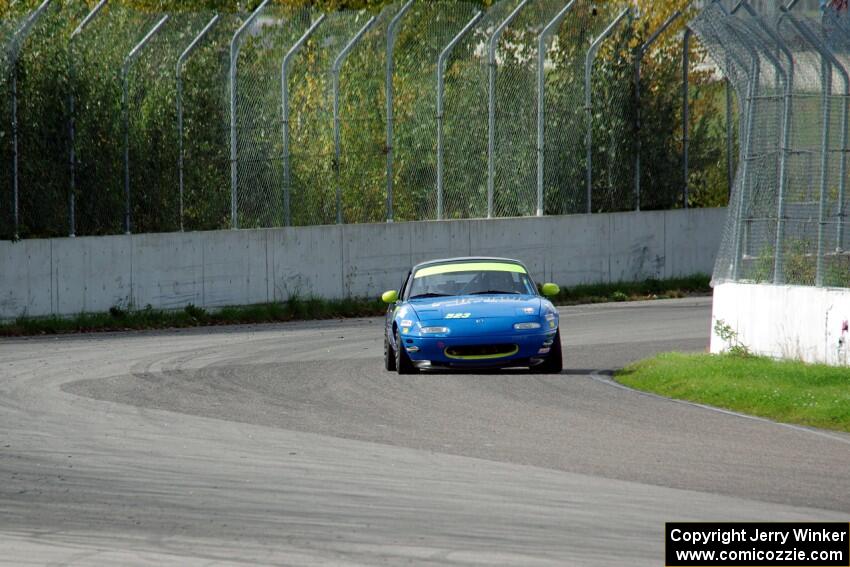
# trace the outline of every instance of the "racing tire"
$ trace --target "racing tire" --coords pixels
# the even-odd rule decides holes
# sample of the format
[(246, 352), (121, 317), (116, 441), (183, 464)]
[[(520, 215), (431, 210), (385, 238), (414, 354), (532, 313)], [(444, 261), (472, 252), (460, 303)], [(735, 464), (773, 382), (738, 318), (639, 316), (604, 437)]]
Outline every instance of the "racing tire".
[(558, 330), (555, 335), (550, 352), (543, 362), (534, 368), (535, 371), (546, 374), (560, 374), (563, 370), (562, 347), (561, 343), (560, 330)]
[(395, 334), (395, 341), (398, 348), (394, 349), (394, 360), (396, 372), (401, 375), (412, 374), (416, 373), (417, 369), (413, 365), (407, 353), (403, 347), (401, 339), (397, 328)]
[(384, 363), (386, 371), (396, 371), (396, 356), (393, 348), (389, 341), (389, 339), (386, 332), (384, 334)]

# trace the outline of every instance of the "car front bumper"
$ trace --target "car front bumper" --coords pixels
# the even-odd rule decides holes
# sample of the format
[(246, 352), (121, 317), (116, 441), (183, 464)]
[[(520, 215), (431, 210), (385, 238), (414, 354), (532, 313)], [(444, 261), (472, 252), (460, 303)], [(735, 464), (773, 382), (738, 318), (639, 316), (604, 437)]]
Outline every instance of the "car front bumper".
[[(554, 339), (557, 329), (549, 329), (542, 332), (528, 332), (470, 337), (442, 337), (402, 336), (401, 341), (411, 361), (418, 367), (478, 368), (535, 365), (545, 359), (551, 351), (551, 343)], [(471, 347), (480, 345), (516, 345), (516, 350), (508, 354), (476, 356), (448, 356), (446, 350), (455, 347)]]

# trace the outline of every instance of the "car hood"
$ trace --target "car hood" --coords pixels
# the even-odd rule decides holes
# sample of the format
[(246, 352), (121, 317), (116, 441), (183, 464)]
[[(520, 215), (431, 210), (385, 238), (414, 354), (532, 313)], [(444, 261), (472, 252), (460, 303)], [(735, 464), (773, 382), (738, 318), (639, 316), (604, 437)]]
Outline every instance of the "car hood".
[(409, 305), (414, 309), (420, 321), (429, 321), (473, 318), (477, 319), (507, 317), (536, 317), (540, 315), (541, 301), (540, 296), (526, 295), (502, 294), (504, 295), (470, 295), (445, 298), (434, 298), (409, 301)]

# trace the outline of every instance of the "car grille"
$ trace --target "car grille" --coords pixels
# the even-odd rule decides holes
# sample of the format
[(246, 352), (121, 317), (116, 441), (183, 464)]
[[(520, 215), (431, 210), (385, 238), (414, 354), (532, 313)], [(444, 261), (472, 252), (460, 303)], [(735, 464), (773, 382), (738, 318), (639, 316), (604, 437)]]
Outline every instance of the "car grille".
[(472, 345), (452, 346), (445, 349), (445, 355), (450, 358), (459, 359), (483, 359), (507, 357), (517, 353), (519, 349), (516, 344), (497, 344), (493, 345)]

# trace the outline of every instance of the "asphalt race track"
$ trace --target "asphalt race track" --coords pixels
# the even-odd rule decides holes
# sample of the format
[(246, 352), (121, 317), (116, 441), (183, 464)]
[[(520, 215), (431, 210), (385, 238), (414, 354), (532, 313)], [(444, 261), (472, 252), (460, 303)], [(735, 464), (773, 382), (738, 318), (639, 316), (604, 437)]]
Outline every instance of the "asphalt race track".
[(557, 377), (518, 372), (400, 376), (382, 370), (381, 319), (370, 319), (0, 341), (0, 561), (12, 564), (222, 564), (661, 565), (665, 520), (847, 520), (850, 513), (850, 436), (789, 427), (636, 393), (606, 383), (603, 373), (653, 353), (668, 350), (702, 351), (709, 338), (710, 299), (692, 299), (561, 308), (566, 371)]

